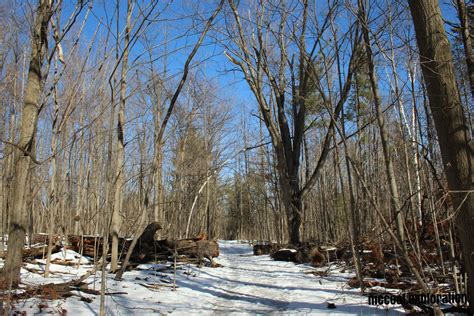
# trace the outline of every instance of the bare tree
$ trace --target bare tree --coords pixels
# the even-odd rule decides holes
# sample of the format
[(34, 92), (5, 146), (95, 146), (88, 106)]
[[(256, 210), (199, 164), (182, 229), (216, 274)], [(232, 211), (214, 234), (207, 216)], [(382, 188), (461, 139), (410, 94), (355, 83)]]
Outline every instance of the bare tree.
[(118, 268), (118, 239), (121, 222), (121, 217), (123, 198), (125, 151), (124, 129), (125, 121), (125, 112), (127, 85), (126, 81), (128, 68), (128, 62), (130, 39), (132, 8), (132, 0), (127, 0), (127, 13), (124, 40), (124, 48), (122, 56), (122, 64), (120, 84), (120, 95), (118, 115), (116, 139), (117, 143), (116, 148), (116, 156), (114, 180), (114, 190), (113, 209), (111, 217), (111, 225), (110, 230), (112, 239), (111, 252), (111, 271), (116, 271)]
[(20, 272), (22, 260), (22, 252), (26, 236), (28, 221), (28, 217), (26, 211), (25, 190), (30, 171), (31, 163), (36, 160), (34, 157), (34, 149), (36, 138), (38, 116), (41, 110), (41, 106), (40, 102), (45, 79), (45, 75), (42, 71), (42, 67), (48, 52), (48, 40), (49, 22), (53, 12), (53, 3), (48, 0), (39, 0), (32, 31), (30, 60), (20, 128), (20, 136), (16, 145), (15, 160), (15, 177), (13, 187), (13, 196), (10, 227), (6, 260), (2, 271), (4, 280), (9, 284), (16, 286), (20, 280)]
[(447, 177), (448, 185), (456, 216), (457, 233), (460, 241), (465, 269), (468, 275), (468, 291), (471, 312), (474, 312), (474, 242), (471, 231), (474, 226), (474, 180), (473, 173), (474, 155), (466, 119), (461, 102), (455, 77), (450, 44), (447, 38), (438, 2), (434, 0), (408, 0), (409, 5), (415, 29), (424, 81), (427, 89), (431, 112), (433, 117), (441, 151), (444, 168)]
[[(229, 0), (235, 23), (235, 30), (230, 30), (229, 38), (235, 38), (235, 47), (227, 47), (227, 57), (239, 68), (256, 99), (263, 120), (270, 136), (276, 158), (279, 184), (288, 221), (289, 239), (291, 243), (298, 244), (301, 240), (300, 230), (303, 216), (303, 199), (315, 184), (323, 167), (329, 153), (335, 127), (335, 122), (338, 118), (351, 86), (351, 81), (356, 65), (357, 35), (353, 40), (351, 55), (346, 77), (338, 100), (331, 104), (322, 87), (322, 80), (317, 73), (315, 65), (319, 62), (317, 54), (321, 39), (328, 26), (329, 18), (335, 8), (331, 6), (323, 24), (316, 32), (312, 45), (308, 47), (308, 14), (311, 9), (307, 0), (295, 3), (288, 7), (282, 1), (277, 7), (265, 1), (260, 2), (255, 9), (255, 22), (251, 21), (244, 25), (237, 6), (233, 0)], [(317, 82), (317, 88), (330, 112), (330, 116), (334, 118), (330, 123), (322, 145), (322, 149), (317, 164), (305, 183), (301, 183), (300, 174), (301, 154), (308, 108), (308, 99), (312, 92), (311, 82)], [(291, 11), (297, 11), (300, 16), (297, 21), (293, 21), (290, 15)], [(271, 20), (275, 13), (279, 18), (279, 24)], [(251, 35), (247, 36), (249, 27)]]
[(471, 31), (469, 26), (470, 22), (468, 14), (468, 10), (466, 6), (465, 0), (456, 0), (456, 5), (458, 13), (458, 17), (460, 22), (460, 29), (465, 56), (468, 74), (470, 85), (472, 99), (474, 100), (474, 56), (473, 49), (472, 36)]
[(388, 130), (382, 108), (382, 101), (379, 90), (378, 85), (369, 31), (368, 18), (363, 0), (358, 0), (359, 10), (359, 18), (362, 24), (362, 30), (367, 61), (370, 85), (373, 94), (377, 121), (381, 142), (386, 174), (389, 187), (390, 199), (395, 215), (398, 238), (395, 242), (402, 253), (404, 260), (406, 261), (411, 273), (414, 275), (417, 281), (426, 293), (428, 289), (421, 275), (410, 258), (406, 247), (404, 225), (401, 209), (400, 199), (398, 191), (391, 152), (389, 146)]
[[(155, 196), (156, 200), (154, 209), (155, 217), (158, 217), (161, 206), (157, 203), (161, 203), (162, 191), (161, 193), (162, 187), (162, 151), (165, 132), (174, 109), (179, 97), (188, 77), (191, 64), (203, 41), (217, 16), (223, 7), (225, 0), (221, 0), (211, 16), (207, 20), (203, 30), (202, 30), (198, 39), (185, 61), (184, 68), (177, 86), (169, 101), (169, 105), (164, 113), (155, 109), (155, 126), (154, 149), (153, 171), (155, 179), (154, 186)], [(164, 115), (160, 123), (158, 114), (165, 114)], [(158, 103), (153, 105), (155, 107), (159, 107), (162, 105)], [(154, 85), (158, 83), (153, 80)], [(155, 101), (159, 101), (157, 97)]]

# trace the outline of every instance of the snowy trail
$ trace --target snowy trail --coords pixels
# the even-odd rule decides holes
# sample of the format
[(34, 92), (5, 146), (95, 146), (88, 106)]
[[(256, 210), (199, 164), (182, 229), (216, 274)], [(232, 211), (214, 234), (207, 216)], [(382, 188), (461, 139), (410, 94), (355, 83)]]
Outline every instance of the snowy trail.
[[(367, 298), (360, 295), (356, 290), (348, 288), (346, 283), (351, 274), (340, 272), (336, 266), (326, 278), (304, 273), (315, 269), (306, 265), (296, 265), (290, 262), (273, 261), (269, 256), (253, 256), (251, 246), (233, 241), (219, 241), (220, 255), (215, 261), (223, 266), (219, 268), (198, 268), (193, 265), (184, 265), (178, 270), (176, 283), (178, 287), (176, 291), (172, 291), (169, 284), (152, 289), (143, 286), (153, 284), (164, 284), (162, 280), (170, 282), (173, 276), (159, 270), (166, 265), (147, 264), (140, 265), (138, 269), (125, 273), (122, 281), (115, 281), (112, 274), (107, 276), (108, 292), (124, 292), (128, 294), (106, 296), (107, 315), (136, 315), (159, 314), (188, 315), (270, 314), (289, 315), (312, 315), (339, 314), (368, 315), (372, 314), (397, 315), (401, 310), (399, 306), (393, 306), (388, 310), (367, 305)], [(63, 300), (52, 301), (48, 305), (51, 312), (67, 311), (68, 315), (98, 315), (99, 307), (99, 297), (78, 292), (76, 296)], [(30, 283), (62, 282), (82, 274), (92, 266), (81, 266), (82, 271), (78, 271), (74, 268), (53, 265), (60, 273), (49, 279), (25, 271), (24, 280)], [(26, 300), (18, 308), (29, 313), (38, 313), (38, 307), (42, 302), (37, 298)], [(90, 288), (100, 289), (100, 274), (87, 280)], [(337, 309), (327, 309), (327, 302), (335, 303)], [(93, 299), (91, 303), (80, 301), (80, 296)]]
[(285, 272), (286, 269), (294, 267), (292, 263), (275, 262), (266, 257), (256, 257), (252, 255), (251, 249), (248, 245), (226, 244), (220, 244), (221, 255), (217, 261), (222, 264), (224, 268), (212, 269), (202, 269), (195, 280), (180, 280), (179, 285), (193, 288), (202, 293), (210, 294), (208, 302), (214, 312), (218, 306), (222, 311), (232, 311), (263, 312), (285, 310), (292, 301), (292, 290), (299, 289), (294, 285), (295, 280), (287, 280), (291, 273)]
[[(368, 307), (366, 297), (362, 297), (353, 290), (347, 288), (346, 282), (349, 275), (343, 275), (321, 278), (303, 272), (310, 270), (309, 266), (296, 265), (290, 262), (273, 261), (269, 256), (253, 256), (252, 249), (249, 245), (232, 242), (220, 242), (221, 254), (217, 261), (225, 267), (213, 269), (202, 269), (197, 278), (181, 280), (177, 283), (182, 287), (189, 288), (206, 294), (201, 311), (205, 311), (221, 313), (242, 313), (309, 314), (343, 313), (348, 314), (367, 314), (381, 312), (386, 315), (386, 311)], [(336, 303), (336, 309), (331, 310), (326, 307), (328, 301)]]

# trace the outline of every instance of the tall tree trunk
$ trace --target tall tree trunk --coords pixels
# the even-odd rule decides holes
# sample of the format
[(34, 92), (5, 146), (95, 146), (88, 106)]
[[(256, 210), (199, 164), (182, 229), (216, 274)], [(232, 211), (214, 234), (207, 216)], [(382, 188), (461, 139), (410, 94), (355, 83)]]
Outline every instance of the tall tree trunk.
[[(4, 192), (5, 196), (3, 202), (2, 206), (2, 228), (1, 245), (4, 246), (5, 242), (5, 234), (8, 233), (9, 225), (9, 217), (12, 200), (12, 187), (11, 180), (13, 176), (15, 158), (14, 160), (15, 151), (13, 147), (10, 146), (5, 149), (5, 159), (3, 167), (4, 187)], [(10, 143), (14, 143), (15, 139), (15, 128), (16, 114), (15, 116), (17, 105), (16, 107), (18, 84), (18, 73), (19, 63), (17, 59), (15, 66), (13, 85), (13, 100), (9, 123), (8, 140)], [(23, 61), (25, 58), (24, 53), (23, 55)], [(26, 64), (24, 60), (22, 64)], [(24, 76), (21, 76), (22, 79)]]
[(472, 40), (470, 32), (470, 23), (466, 7), (465, 0), (456, 0), (456, 4), (458, 13), (459, 21), (460, 19), (461, 35), (464, 49), (466, 60), (467, 69), (469, 78), (471, 93), (472, 98), (474, 99), (474, 56), (473, 51)]
[[(153, 213), (154, 221), (158, 222), (163, 224), (165, 222), (164, 205), (163, 179), (163, 147), (161, 143), (155, 141), (154, 147), (153, 168), (154, 190), (155, 200), (153, 208)], [(155, 127), (155, 131), (157, 131), (159, 127)]]
[[(156, 103), (153, 108), (154, 124), (154, 141), (153, 164), (154, 195), (155, 199), (153, 207), (153, 215), (154, 221), (164, 224), (165, 220), (164, 207), (163, 176), (163, 147), (162, 140), (158, 139), (159, 131), (161, 127), (162, 108), (161, 97), (163, 88), (161, 80), (157, 80), (157, 82), (153, 82), (153, 90)], [(157, 79), (152, 62), (151, 68), (153, 80)], [(152, 56), (150, 54), (150, 60), (152, 60)]]
[(403, 218), (401, 212), (400, 200), (394, 170), (393, 163), (390, 152), (388, 130), (386, 125), (381, 103), (382, 101), (378, 88), (372, 49), (369, 33), (367, 16), (364, 5), (362, 0), (359, 0), (360, 19), (363, 24), (363, 36), (365, 44), (365, 50), (369, 71), (369, 79), (373, 95), (376, 112), (376, 116), (379, 129), (380, 137), (384, 159), (385, 167), (390, 194), (390, 200), (395, 213), (398, 236), (403, 245), (405, 238), (403, 224)]
[(12, 208), (10, 217), (11, 221), (9, 232), (8, 247), (5, 264), (2, 271), (5, 279), (10, 284), (14, 286), (18, 284), (20, 280), (20, 273), (22, 261), (22, 252), (25, 241), (28, 222), (28, 215), (25, 207), (26, 205), (25, 196), (32, 158), (32, 153), (35, 142), (38, 118), (41, 108), (39, 103), (44, 84), (44, 78), (41, 70), (47, 49), (47, 42), (52, 3), (48, 0), (40, 0), (34, 23), (31, 44), (31, 56), (25, 93), (21, 121), (19, 141), (16, 146), (15, 165)]
[[(84, 212), (85, 208), (84, 205), (84, 201), (89, 199), (85, 199), (85, 188), (84, 190), (86, 180), (84, 176), (85, 172), (86, 165), (88, 162), (88, 160), (84, 158), (84, 133), (81, 133), (79, 144), (79, 151), (78, 155), (79, 163), (79, 169), (77, 173), (77, 196), (75, 202), (75, 213), (71, 214), (74, 216), (74, 234), (79, 234), (81, 228), (80, 221), (85, 222), (85, 216)], [(84, 111), (81, 110), (79, 117), (79, 122), (82, 127), (84, 120)], [(82, 235), (86, 232), (82, 231)]]
[(142, 235), (145, 230), (145, 225), (147, 220), (148, 196), (148, 188), (145, 188), (144, 179), (144, 166), (146, 155), (146, 133), (144, 129), (142, 138), (139, 142), (140, 156), (139, 166), (140, 164), (139, 179), (139, 184), (138, 205), (137, 209), (139, 214), (139, 218), (134, 237), (121, 266), (116, 275), (115, 279), (120, 281), (128, 265), (132, 254), (139, 239)]
[(454, 208), (458, 212), (455, 221), (462, 252), (464, 267), (468, 275), (468, 295), (471, 312), (474, 313), (474, 236), (471, 231), (474, 226), (474, 196), (472, 192), (474, 186), (472, 166), (473, 162), (473, 152), (468, 126), (463, 110), (455, 77), (451, 48), (446, 35), (438, 1), (434, 0), (408, 0), (409, 5), (414, 24), (424, 80), (426, 84), (430, 106), (440, 146), (443, 163)]
[(124, 48), (122, 62), (120, 89), (120, 95), (118, 117), (117, 128), (116, 169), (114, 180), (115, 180), (114, 200), (110, 231), (112, 239), (111, 252), (111, 271), (116, 271), (118, 268), (118, 254), (119, 232), (121, 224), (121, 219), (120, 215), (122, 211), (123, 198), (124, 176), (125, 148), (124, 135), (125, 113), (126, 94), (127, 86), (126, 79), (128, 67), (129, 46), (131, 26), (132, 5), (132, 1), (128, 0), (127, 5), (127, 15), (124, 39)]
[[(48, 246), (44, 277), (49, 277), (52, 251), (52, 237), (54, 229), (54, 223), (58, 208), (58, 201), (59, 203), (58, 195), (57, 180), (58, 176), (57, 157), (58, 152), (57, 147), (59, 132), (58, 124), (59, 126), (59, 104), (57, 86), (53, 88), (54, 103), (52, 124), (51, 147), (51, 166), (52, 172), (50, 180), (49, 197), (49, 206), (48, 208), (49, 212), (48, 235), (49, 235)], [(58, 80), (59, 73), (58, 72), (58, 66), (59, 60), (56, 54), (55, 67), (55, 80)]]
[[(1, 159), (0, 164), (0, 241), (1, 239), (0, 246), (4, 248), (3, 240), (4, 240), (3, 236), (5, 235), (6, 231), (4, 228), (4, 211), (5, 213), (4, 206), (6, 200), (7, 202), (7, 192), (8, 192), (7, 188), (4, 184), (7, 176), (7, 169), (8, 163), (7, 159)], [(4, 123), (0, 128), (0, 139), (4, 139), (6, 132), (6, 127)], [(5, 153), (5, 145), (0, 149)], [(0, 115), (2, 115), (2, 110), (0, 110)], [(4, 110), (6, 113), (6, 106)], [(5, 114), (5, 118), (7, 117)]]

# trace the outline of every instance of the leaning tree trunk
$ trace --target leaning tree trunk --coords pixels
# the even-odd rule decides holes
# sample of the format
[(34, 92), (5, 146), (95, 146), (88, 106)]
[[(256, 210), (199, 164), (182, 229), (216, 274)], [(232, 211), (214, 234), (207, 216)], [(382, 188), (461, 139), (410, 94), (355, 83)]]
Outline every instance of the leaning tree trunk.
[(26, 205), (25, 196), (30, 167), (33, 155), (32, 153), (35, 141), (38, 117), (41, 109), (39, 103), (44, 84), (43, 75), (41, 70), (45, 55), (47, 51), (47, 41), (49, 24), (49, 20), (51, 16), (51, 5), (50, 1), (44, 0), (39, 0), (37, 13), (35, 19), (31, 42), (31, 55), (22, 113), (19, 140), (16, 146), (15, 154), (16, 158), (15, 162), (13, 192), (12, 211), (10, 215), (11, 221), (9, 232), (8, 245), (5, 264), (2, 272), (5, 281), (14, 286), (18, 284), (20, 280), (20, 273), (22, 261), (22, 252), (25, 241), (28, 222), (28, 216), (26, 210)]
[(446, 35), (438, 1), (434, 0), (408, 0), (414, 24), (424, 80), (426, 84), (430, 106), (440, 146), (442, 158), (454, 209), (458, 211), (455, 221), (457, 228), (457, 232), (461, 247), (464, 264), (464, 268), (468, 274), (467, 289), (471, 312), (474, 312), (474, 237), (471, 232), (474, 225), (474, 196), (472, 192), (474, 188), (472, 167), (473, 163), (473, 150), (470, 144), (469, 128), (464, 114), (456, 81), (452, 59), (451, 48)]

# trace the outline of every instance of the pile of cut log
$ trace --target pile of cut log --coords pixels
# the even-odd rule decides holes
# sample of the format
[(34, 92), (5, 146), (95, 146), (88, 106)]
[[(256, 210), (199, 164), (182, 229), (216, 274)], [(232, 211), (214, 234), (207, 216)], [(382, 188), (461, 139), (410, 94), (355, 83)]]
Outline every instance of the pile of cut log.
[[(23, 252), (23, 260), (28, 260), (45, 257), (48, 250), (48, 246), (49, 238), (47, 234), (33, 234), (28, 241), (28, 245), (25, 245)], [(52, 253), (59, 252), (63, 246), (61, 242), (61, 239), (59, 235), (52, 235)], [(0, 250), (0, 258), (5, 260), (6, 253), (5, 251)]]
[(315, 267), (319, 267), (335, 259), (334, 249), (329, 247), (317, 246), (316, 244), (308, 242), (302, 243), (298, 245), (287, 245), (270, 242), (266, 242), (262, 243), (258, 243), (253, 246), (253, 251), (254, 255), (270, 255), (275, 261), (288, 261), (298, 263), (308, 263)]
[[(206, 257), (213, 264), (212, 259), (219, 256), (219, 248), (217, 242), (213, 240), (206, 240), (201, 237), (187, 239), (173, 240), (168, 239), (158, 240), (154, 239), (155, 232), (162, 228), (158, 223), (154, 222), (147, 226), (139, 238), (137, 243), (132, 253), (130, 261), (133, 263), (141, 263), (165, 260), (179, 256), (187, 258), (196, 258), (201, 265)], [(101, 237), (93, 237), (72, 235), (68, 237), (69, 248), (90, 257), (99, 257), (102, 252), (103, 240)], [(131, 239), (119, 238), (119, 252), (123, 260), (132, 242)]]
[[(206, 257), (213, 266), (213, 258), (220, 256), (217, 241), (202, 239), (206, 237), (200, 236), (195, 238), (175, 240), (168, 239), (158, 240), (154, 239), (155, 232), (162, 228), (158, 223), (154, 222), (147, 226), (139, 238), (130, 258), (130, 263), (144, 263), (178, 258), (178, 260), (184, 260), (192, 258), (196, 259), (199, 264), (203, 263)], [(64, 248), (73, 250), (85, 256), (98, 259), (102, 256), (103, 246), (103, 238), (98, 236), (70, 235), (63, 241), (59, 235), (53, 235), (52, 245), (53, 243), (52, 253), (56, 253), (60, 251)], [(30, 246), (25, 246), (23, 253), (24, 260), (42, 258), (46, 257), (49, 239), (47, 234), (33, 234), (30, 238)], [(123, 260), (132, 242), (132, 239), (119, 238), (119, 248), (120, 260)], [(4, 257), (5, 253), (0, 253), (0, 258)]]

